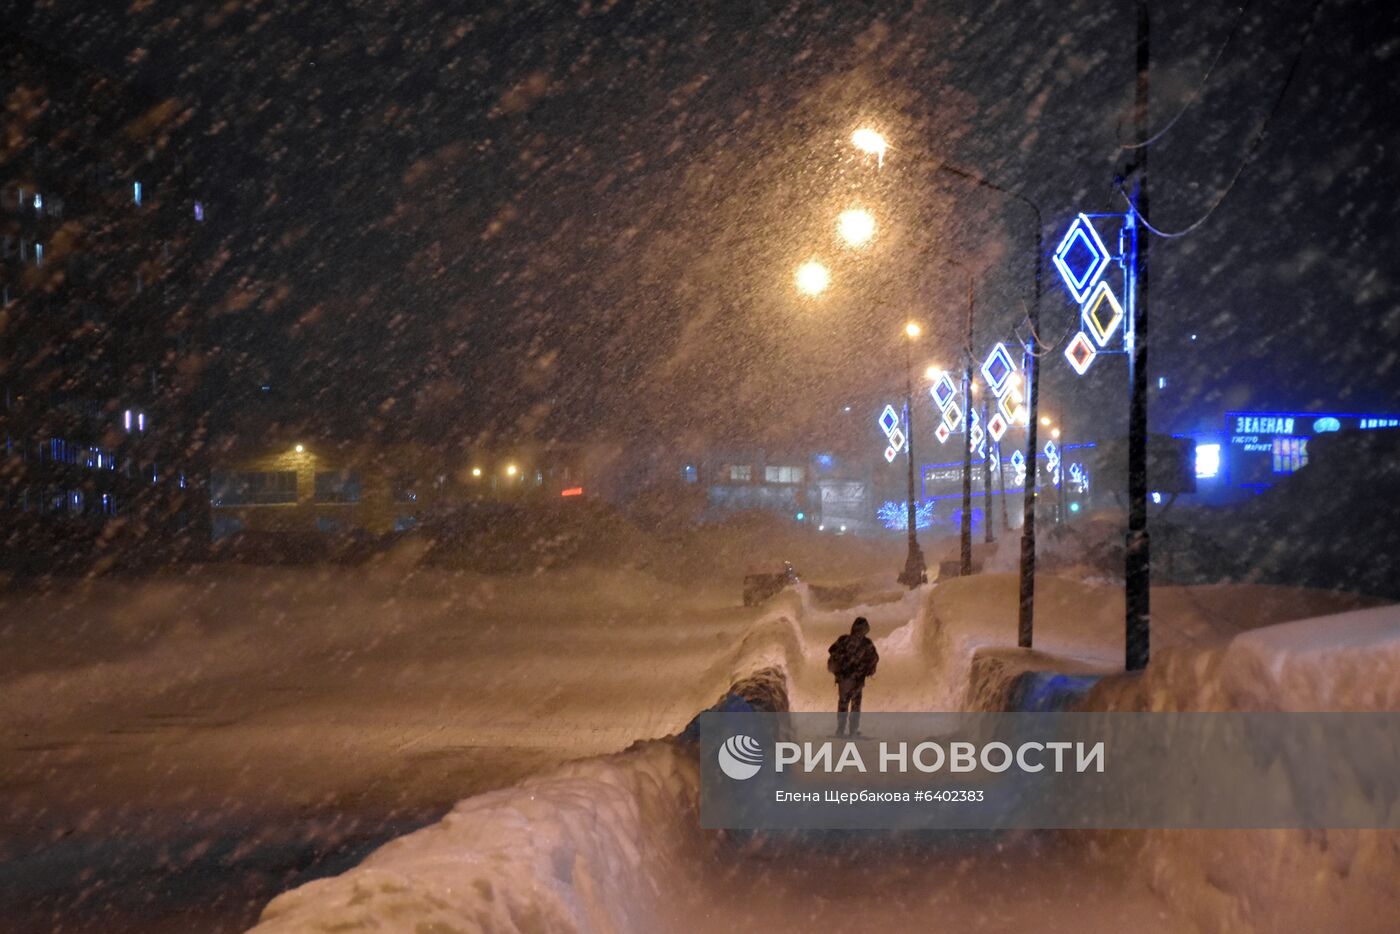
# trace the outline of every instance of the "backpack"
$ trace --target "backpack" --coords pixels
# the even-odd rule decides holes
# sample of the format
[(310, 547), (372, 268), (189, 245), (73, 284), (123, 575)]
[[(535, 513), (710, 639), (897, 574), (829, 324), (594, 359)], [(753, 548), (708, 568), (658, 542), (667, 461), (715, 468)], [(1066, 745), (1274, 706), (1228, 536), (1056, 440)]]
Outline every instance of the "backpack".
[(873, 644), (869, 652), (865, 651), (866, 639), (849, 635), (843, 635), (830, 647), (827, 668), (828, 672), (838, 677), (855, 677), (864, 678), (873, 675), (876, 667)]

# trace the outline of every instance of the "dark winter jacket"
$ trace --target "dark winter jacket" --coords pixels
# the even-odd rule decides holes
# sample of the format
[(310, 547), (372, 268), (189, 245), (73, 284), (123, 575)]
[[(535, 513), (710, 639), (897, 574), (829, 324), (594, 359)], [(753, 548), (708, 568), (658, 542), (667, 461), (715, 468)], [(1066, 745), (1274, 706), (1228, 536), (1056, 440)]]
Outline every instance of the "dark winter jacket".
[(839, 637), (829, 648), (828, 670), (839, 680), (862, 680), (874, 675), (879, 659), (878, 653), (873, 642), (864, 635), (847, 634)]

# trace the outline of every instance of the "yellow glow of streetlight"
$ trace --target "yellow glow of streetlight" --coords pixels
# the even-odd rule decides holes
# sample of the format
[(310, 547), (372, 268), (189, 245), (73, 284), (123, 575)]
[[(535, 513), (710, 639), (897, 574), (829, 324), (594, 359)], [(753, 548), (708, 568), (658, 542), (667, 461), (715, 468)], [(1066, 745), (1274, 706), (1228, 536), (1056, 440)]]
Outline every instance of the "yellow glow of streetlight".
[(937, 381), (941, 376), (943, 372), (942, 368), (936, 365), (930, 365), (925, 372), (925, 377), (931, 381)]
[(838, 217), (837, 228), (840, 237), (849, 245), (855, 247), (865, 246), (873, 237), (876, 230), (876, 223), (874, 217), (865, 209), (853, 208), (842, 212)]
[(509, 464), (506, 468), (506, 473), (508, 476), (513, 477), (518, 473), (518, 467), (514, 464)]
[(305, 448), (303, 444), (296, 444), (294, 449), (296, 453), (304, 453)]
[(1051, 431), (1052, 438), (1056, 439), (1060, 438), (1061, 433), (1060, 429), (1056, 428)]
[(475, 467), (471, 469), (471, 474), (474, 478), (478, 478), (482, 476), (482, 469), (479, 467)]
[(888, 147), (886, 140), (880, 133), (870, 128), (859, 128), (853, 132), (851, 139), (852, 144), (861, 151), (876, 156), (880, 165), (883, 165), (883, 157)]
[(1051, 425), (1052, 421), (1048, 416), (1042, 416), (1039, 421), (1041, 425), (1047, 427)]
[(906, 324), (905, 329), (906, 336), (911, 339), (917, 339), (921, 334), (921, 328), (919, 324), (911, 321)]
[(819, 295), (827, 289), (830, 283), (830, 272), (827, 267), (813, 258), (798, 267), (795, 277), (796, 286), (801, 293), (811, 296)]

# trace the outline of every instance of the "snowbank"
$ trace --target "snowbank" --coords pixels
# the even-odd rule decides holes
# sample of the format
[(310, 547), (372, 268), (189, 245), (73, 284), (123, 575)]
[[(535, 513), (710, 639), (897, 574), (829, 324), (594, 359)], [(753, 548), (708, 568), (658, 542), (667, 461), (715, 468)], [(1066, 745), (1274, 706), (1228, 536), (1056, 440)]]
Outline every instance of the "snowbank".
[(311, 883), (281, 895), (267, 906), (255, 931), (261, 934), (370, 930), (605, 931), (675, 930), (677, 920), (664, 893), (686, 874), (680, 862), (698, 837), (698, 771), (694, 760), (673, 743), (656, 740), (623, 753), (567, 765), (552, 775), (462, 801), (440, 822), (387, 844), (349, 873)]
[[(1400, 912), (1400, 831), (1271, 830), (1267, 831), (1159, 831), (1118, 835), (1117, 844), (1145, 866), (1155, 889), (1173, 903), (1189, 908), (1202, 931), (1394, 931)], [(1246, 710), (1271, 711), (1400, 711), (1400, 606), (1387, 606), (1271, 626), (1243, 633), (1224, 645), (1193, 651), (1181, 647), (1158, 653), (1144, 675), (1107, 677), (1085, 698), (1088, 709), (1145, 711)]]

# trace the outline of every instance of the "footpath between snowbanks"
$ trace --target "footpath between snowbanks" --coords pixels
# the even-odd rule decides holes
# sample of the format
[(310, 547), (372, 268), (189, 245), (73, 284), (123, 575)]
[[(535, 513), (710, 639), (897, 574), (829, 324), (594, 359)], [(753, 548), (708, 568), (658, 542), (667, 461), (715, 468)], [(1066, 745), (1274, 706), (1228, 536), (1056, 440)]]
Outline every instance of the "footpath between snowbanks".
[[(391, 930), (592, 931), (687, 931), (708, 896), (694, 881), (722, 836), (698, 830), (698, 769), (691, 748), (671, 740), (652, 740), (615, 755), (571, 763), (548, 775), (462, 801), (442, 821), (383, 846), (352, 871), (284, 893), (265, 908), (257, 932)], [(1237, 709), (1400, 709), (1400, 609), (1384, 608), (1253, 630), (1273, 608), (1326, 606), (1322, 597), (1267, 588), (1169, 594), (1156, 601), (1158, 653), (1146, 677), (1120, 674), (1121, 604), (1109, 586), (1048, 579), (1041, 585), (1036, 652), (1014, 649), (1014, 578), (991, 574), (930, 588), (920, 604), (869, 608), (883, 660), (867, 709), (999, 709), (1022, 673), (1037, 670), (1103, 677), (1084, 699), (1087, 710)], [(1400, 876), (1400, 835), (1392, 832), (1075, 832), (1055, 836), (1075, 853), (1094, 849), (1131, 868), (1204, 932), (1300, 930), (1388, 931), (1400, 905), (1393, 880)], [(820, 709), (830, 688), (821, 657), (829, 637), (853, 611), (821, 611), (804, 591), (782, 595), (704, 679), (716, 697), (741, 684), (761, 706)], [(889, 615), (913, 609), (913, 618), (897, 626)], [(1362, 679), (1391, 685), (1380, 691), (1358, 685)]]

